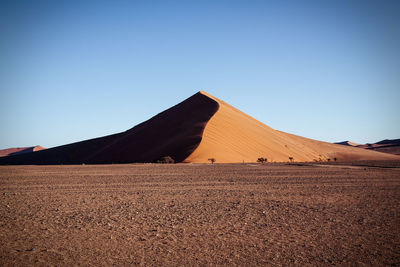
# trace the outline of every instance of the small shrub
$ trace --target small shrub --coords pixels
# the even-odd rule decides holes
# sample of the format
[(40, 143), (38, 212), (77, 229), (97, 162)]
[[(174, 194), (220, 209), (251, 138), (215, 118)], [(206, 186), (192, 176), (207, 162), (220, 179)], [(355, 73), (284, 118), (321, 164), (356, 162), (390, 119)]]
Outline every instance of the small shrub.
[(261, 157), (257, 159), (257, 163), (258, 162), (262, 164), (268, 162), (268, 159), (266, 158)]
[(163, 156), (165, 157), (161, 157), (161, 158), (155, 162), (159, 163), (166, 164), (171, 164), (175, 163), (174, 159), (169, 156)]

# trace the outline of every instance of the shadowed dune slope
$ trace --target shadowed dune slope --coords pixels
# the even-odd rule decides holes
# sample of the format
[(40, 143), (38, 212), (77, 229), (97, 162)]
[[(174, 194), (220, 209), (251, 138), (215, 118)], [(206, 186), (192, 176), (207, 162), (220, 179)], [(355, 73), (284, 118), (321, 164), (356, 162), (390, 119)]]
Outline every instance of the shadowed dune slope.
[(202, 133), (207, 122), (218, 109), (217, 102), (201, 93), (197, 93), (179, 104), (124, 132), (103, 137), (88, 140), (52, 148), (37, 152), (0, 158), (0, 164), (73, 164), (92, 163), (92, 164), (113, 163), (152, 162), (164, 156), (171, 156), (175, 161), (180, 162), (189, 156), (199, 144), (202, 137)]
[(209, 158), (215, 158), (217, 162), (221, 163), (248, 162), (254, 162), (260, 157), (267, 157), (269, 161), (288, 161), (289, 157), (293, 157), (294, 161), (311, 161), (320, 159), (325, 160), (328, 158), (332, 159), (336, 157), (339, 160), (400, 160), (400, 157), (396, 156), (352, 147), (333, 144), (314, 140), (290, 134), (275, 130), (247, 115), (239, 110), (216, 98), (204, 92), (200, 92), (218, 102), (219, 106), (218, 110), (206, 125), (201, 143), (189, 157), (184, 162), (207, 162)]

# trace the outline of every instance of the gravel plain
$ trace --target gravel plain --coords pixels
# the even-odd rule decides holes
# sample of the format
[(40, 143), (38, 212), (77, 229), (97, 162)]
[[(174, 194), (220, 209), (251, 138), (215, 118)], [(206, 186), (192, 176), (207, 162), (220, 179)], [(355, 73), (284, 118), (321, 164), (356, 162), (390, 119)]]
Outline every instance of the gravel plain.
[(125, 266), (129, 265), (156, 266), (216, 266), (302, 265), (400, 266), (400, 166), (380, 166), (350, 164), (325, 166), (321, 164), (298, 165), (282, 164), (127, 164), (121, 165), (19, 166), (0, 166), (0, 266), (60, 265)]

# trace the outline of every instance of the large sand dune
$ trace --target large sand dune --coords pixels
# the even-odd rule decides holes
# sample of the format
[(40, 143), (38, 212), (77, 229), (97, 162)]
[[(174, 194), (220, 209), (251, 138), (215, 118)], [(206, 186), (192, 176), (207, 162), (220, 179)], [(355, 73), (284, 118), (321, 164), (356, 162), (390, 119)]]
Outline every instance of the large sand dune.
[(339, 160), (381, 160), (400, 159), (400, 157), (385, 154), (372, 151), (367, 151), (357, 148), (343, 146), (309, 139), (275, 130), (247, 115), (239, 110), (220, 100), (204, 92), (200, 92), (216, 101), (219, 105), (219, 109), (206, 125), (201, 143), (197, 148), (185, 161), (188, 162), (207, 162), (209, 158), (215, 158), (217, 162), (225, 163), (242, 162), (252, 162), (256, 161), (258, 157), (266, 157), (271, 161), (288, 161), (290, 156), (295, 161), (311, 161), (320, 159), (324, 160), (337, 158)]
[(197, 93), (179, 104), (124, 132), (61, 146), (23, 155), (18, 155), (0, 158), (0, 164), (78, 164), (87, 163), (91, 164), (114, 163), (152, 162), (164, 156), (171, 156), (175, 161), (180, 162), (187, 158), (200, 143), (203, 130), (206, 124), (218, 108), (218, 103), (203, 94)]
[(170, 156), (177, 162), (205, 163), (210, 158), (215, 158), (219, 163), (254, 162), (260, 157), (267, 157), (269, 161), (288, 161), (290, 156), (296, 161), (303, 161), (324, 160), (336, 158), (340, 160), (400, 160), (399, 156), (312, 140), (275, 130), (260, 122), (222, 101), (204, 92), (199, 92), (179, 104), (124, 132), (31, 153), (0, 158), (0, 164), (86, 164), (152, 162), (164, 156)]

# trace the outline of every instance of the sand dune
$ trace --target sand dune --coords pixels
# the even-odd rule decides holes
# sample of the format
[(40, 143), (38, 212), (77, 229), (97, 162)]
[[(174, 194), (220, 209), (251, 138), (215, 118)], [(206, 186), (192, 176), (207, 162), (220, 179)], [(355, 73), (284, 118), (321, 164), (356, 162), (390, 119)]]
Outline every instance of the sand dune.
[(400, 155), (400, 139), (387, 139), (375, 143), (369, 144), (371, 143), (363, 144), (358, 144), (348, 141), (340, 142), (334, 144), (337, 144), (351, 146), (365, 149), (377, 151), (387, 153), (398, 155)]
[(256, 161), (258, 157), (267, 157), (269, 161), (288, 161), (290, 156), (295, 161), (310, 161), (322, 159), (323, 160), (336, 158), (339, 160), (381, 160), (400, 159), (400, 157), (385, 154), (372, 151), (367, 151), (357, 148), (347, 147), (305, 138), (275, 130), (268, 126), (258, 121), (226, 103), (204, 92), (200, 92), (216, 101), (220, 105), (218, 110), (206, 125), (201, 143), (197, 148), (184, 162), (207, 162), (209, 158), (215, 158), (217, 162), (225, 163), (242, 162), (252, 162)]
[(42, 150), (46, 149), (45, 148), (40, 146), (34, 146), (30, 147), (25, 147), (9, 148), (0, 150), (0, 157), (22, 154), (27, 153), (34, 152)]
[(18, 155), (0, 158), (0, 164), (78, 164), (87, 163), (91, 164), (112, 163), (153, 162), (164, 156), (171, 156), (175, 161), (180, 162), (187, 158), (200, 143), (203, 130), (207, 122), (218, 108), (218, 104), (213, 100), (203, 94), (197, 93), (179, 104), (124, 132), (61, 146), (23, 155)]
[(0, 158), (0, 164), (80, 164), (85, 163), (94, 164), (117, 163), (153, 162), (164, 156), (170, 156), (177, 162), (205, 163), (210, 158), (215, 158), (219, 163), (254, 162), (260, 157), (267, 157), (269, 161), (288, 161), (290, 156), (295, 161), (305, 161), (324, 160), (336, 158), (340, 160), (400, 160), (399, 156), (391, 155), (347, 146), (337, 145), (305, 138), (275, 130), (260, 122), (222, 101), (204, 92), (199, 92), (179, 104), (124, 132), (48, 149), (36, 152)]
[(337, 142), (333, 144), (336, 144), (350, 146), (357, 147), (355, 146), (361, 145), (350, 141), (344, 141), (342, 142)]

